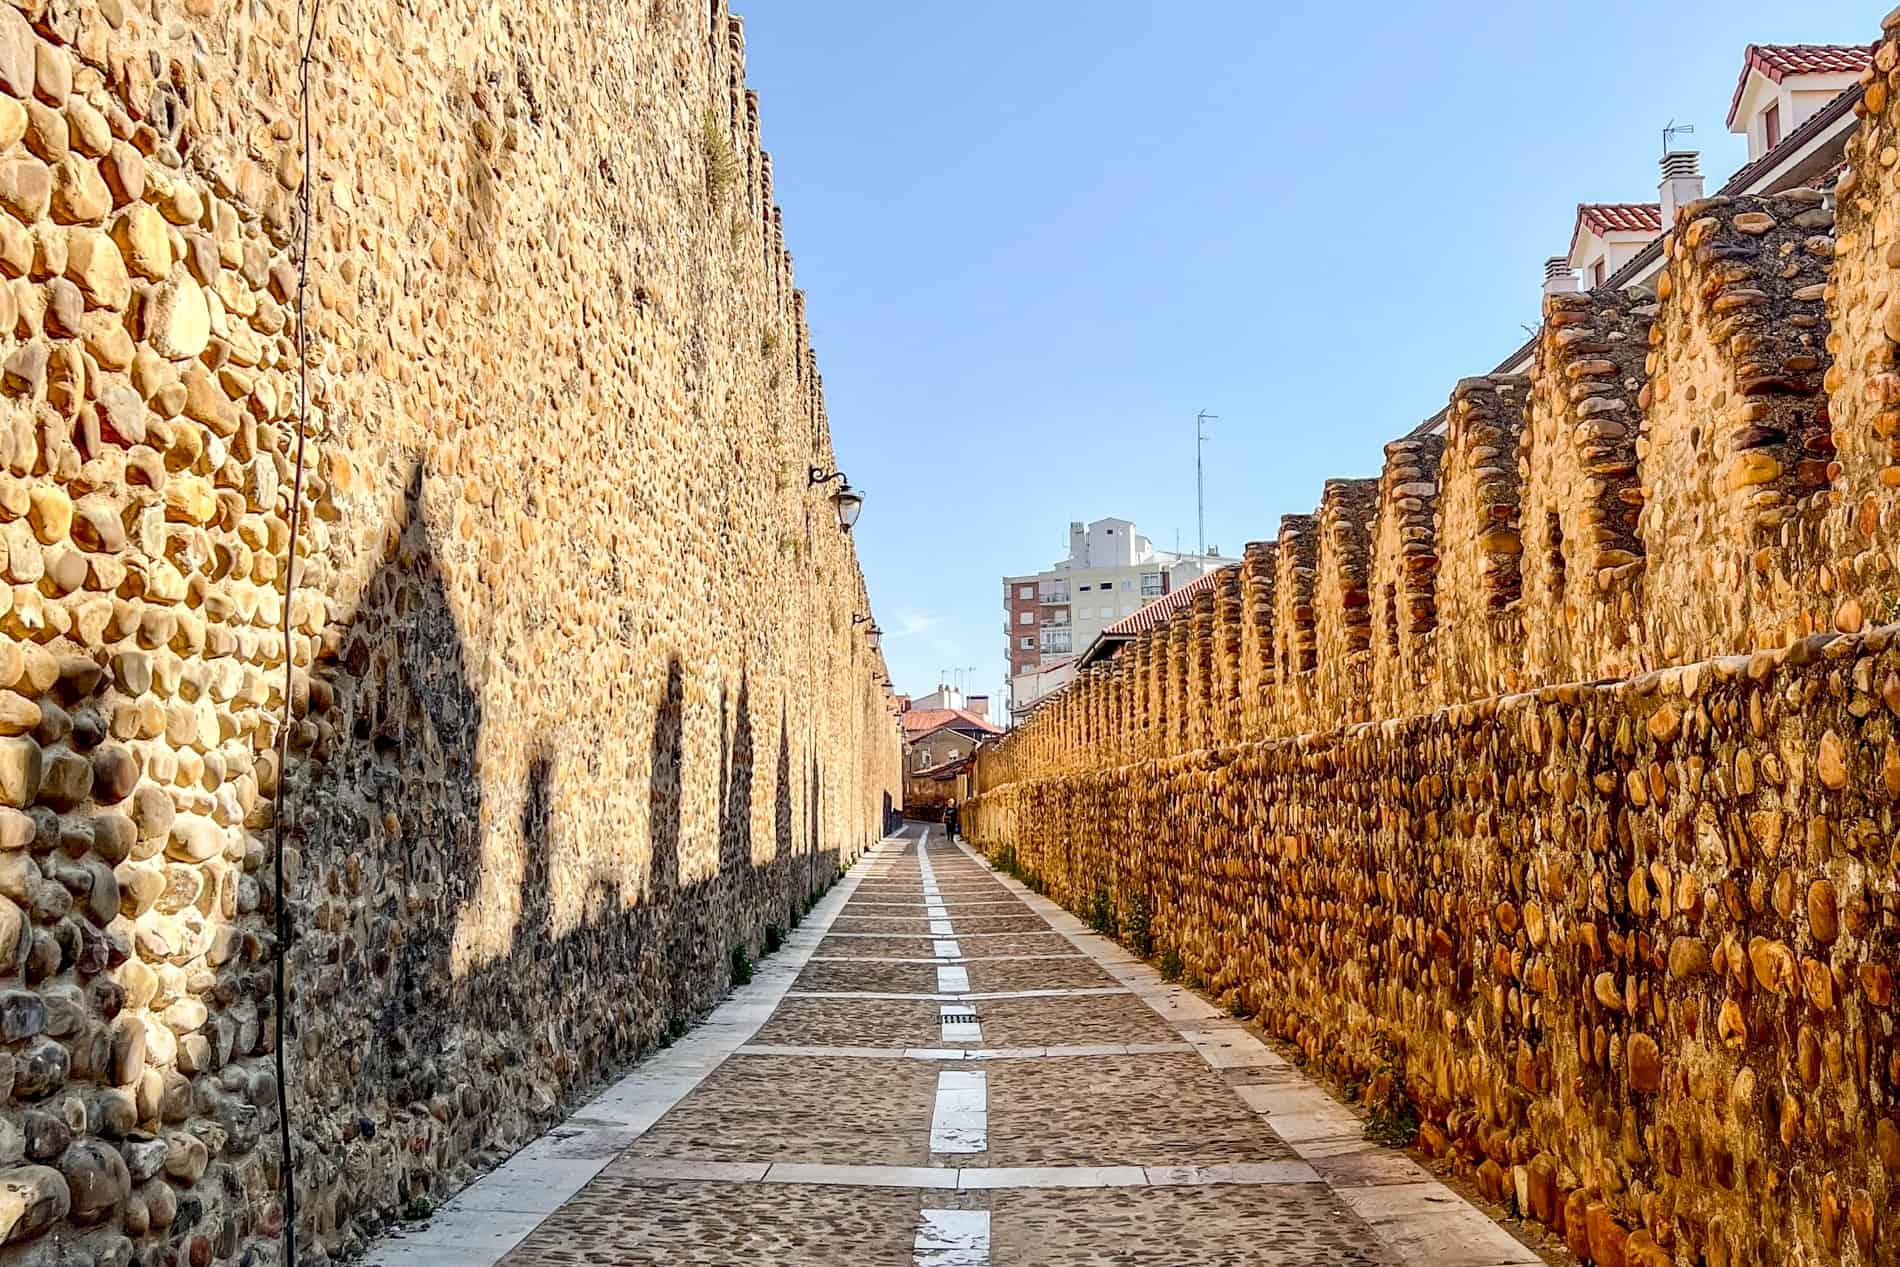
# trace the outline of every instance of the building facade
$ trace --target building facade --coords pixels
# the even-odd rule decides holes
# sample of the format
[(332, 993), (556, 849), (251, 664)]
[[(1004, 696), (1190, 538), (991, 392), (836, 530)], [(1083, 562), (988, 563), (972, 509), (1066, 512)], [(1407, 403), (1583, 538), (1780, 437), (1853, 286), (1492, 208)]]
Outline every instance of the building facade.
[(1010, 694), (1008, 706), (1012, 720), (1068, 679), (1058, 670), (1089, 646), (1105, 629), (1180, 586), (1235, 560), (1222, 557), (1216, 546), (1205, 555), (1159, 551), (1127, 519), (1107, 518), (1087, 523), (1071, 522), (1067, 557), (1041, 572), (1003, 578)]

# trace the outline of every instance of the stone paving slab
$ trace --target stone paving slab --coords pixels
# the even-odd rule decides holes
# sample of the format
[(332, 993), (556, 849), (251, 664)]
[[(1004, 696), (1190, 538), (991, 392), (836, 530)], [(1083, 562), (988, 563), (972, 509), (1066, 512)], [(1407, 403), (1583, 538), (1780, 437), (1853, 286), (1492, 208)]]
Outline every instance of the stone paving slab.
[(1240, 1100), (1220, 1076), (1192, 1052), (1141, 1056), (1104, 1056), (1084, 1061), (996, 1061), (988, 1066), (991, 1099), (989, 1164), (1000, 1166), (1292, 1161), (1298, 1155)]
[(973, 960), (966, 965), (971, 991), (975, 993), (997, 993), (1031, 989), (1069, 989), (1114, 987), (1120, 983), (1091, 961), (1082, 956), (1070, 959), (1004, 960)]
[(617, 1177), (604, 1174), (501, 1261), (504, 1267), (634, 1267), (648, 1264), (729, 1267), (745, 1264), (773, 1267), (831, 1264), (909, 1264), (922, 1198), (915, 1189), (779, 1185), (754, 1187)]
[(709, 1160), (795, 1159), (825, 1163), (923, 1164), (929, 1160), (928, 1139), (938, 1071), (931, 1063), (778, 1056), (733, 1056), (630, 1147), (633, 1155)]
[(808, 964), (799, 976), (795, 988), (802, 992), (872, 992), (929, 993), (938, 990), (938, 974), (935, 965), (915, 963), (861, 962), (843, 963), (825, 961)]
[(932, 954), (936, 940), (955, 940), (966, 958), (1003, 957), (1025, 954), (1076, 953), (1068, 942), (1051, 929), (1033, 933), (1009, 933), (974, 936), (954, 932), (944, 939), (926, 934), (899, 936), (828, 936), (821, 942), (817, 953), (828, 958), (901, 958)]
[(1364, 1226), (1323, 1186), (1235, 1186), (1180, 1188), (1120, 1188), (1096, 1191), (1009, 1190), (993, 1193), (991, 1205), (991, 1267), (1164, 1267), (1234, 1267), (1238, 1264), (1270, 1264), (1274, 1267), (1398, 1267), (1399, 1262), (1366, 1236)]
[[(864, 916), (852, 914), (840, 917), (834, 926), (835, 932), (865, 932), (886, 935), (934, 935), (928, 918), (878, 915)], [(949, 918), (956, 935), (992, 932), (1036, 932), (1046, 930), (1046, 924), (1034, 914), (970, 916), (952, 914)]]
[(940, 1005), (932, 1001), (834, 998), (787, 999), (755, 1035), (753, 1042), (784, 1045), (856, 1046), (906, 1048), (940, 1043)]
[(1053, 1044), (1100, 1043), (1146, 1043), (1180, 1041), (1176, 1032), (1131, 994), (1026, 999), (999, 999), (980, 1004), (977, 1012), (986, 1046), (1013, 1047)]
[[(982, 1000), (968, 1005), (976, 1013), (984, 1047), (1001, 1048), (1091, 1044), (1179, 1043), (1179, 1035), (1140, 1000), (1126, 994)], [(943, 1005), (933, 1000), (842, 997), (788, 998), (754, 1035), (753, 1043), (798, 1046), (933, 1047), (942, 1044), (940, 1018)]]

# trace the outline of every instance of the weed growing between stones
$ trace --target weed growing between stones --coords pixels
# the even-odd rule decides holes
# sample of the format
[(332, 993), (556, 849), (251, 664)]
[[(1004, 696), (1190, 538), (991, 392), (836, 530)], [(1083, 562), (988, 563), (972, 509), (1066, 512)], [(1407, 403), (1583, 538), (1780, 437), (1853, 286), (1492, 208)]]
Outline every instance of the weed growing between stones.
[(989, 854), (989, 863), (992, 869), (1014, 876), (1019, 872), (1019, 866), (1016, 851), (1012, 843), (1005, 842), (997, 845)]
[(1380, 1063), (1373, 1072), (1364, 1089), (1364, 1098), (1370, 1113), (1364, 1132), (1366, 1139), (1391, 1147), (1407, 1147), (1415, 1141), (1421, 1121), (1406, 1089), (1403, 1055), (1391, 1040), (1383, 1040), (1380, 1050)]
[(749, 984), (753, 976), (753, 963), (745, 945), (735, 945), (730, 951), (730, 970), (731, 982), (735, 987)]
[(1089, 926), (1095, 931), (1111, 938), (1117, 937), (1118, 921), (1112, 898), (1106, 887), (1101, 887), (1096, 889), (1092, 899), (1088, 919)]
[(1013, 845), (1004, 843), (997, 846), (989, 855), (989, 864), (993, 870), (1002, 872), (1016, 879), (1026, 887), (1037, 893), (1046, 893), (1044, 882), (1039, 873), (1023, 865)]
[(1154, 942), (1152, 928), (1152, 905), (1146, 891), (1136, 893), (1129, 901), (1126, 914), (1123, 921), (1126, 942), (1133, 951), (1144, 959), (1152, 956), (1154, 952)]
[(771, 924), (766, 927), (764, 937), (764, 954), (769, 955), (775, 953), (782, 946), (784, 939), (784, 929), (776, 924)]
[(701, 137), (701, 147), (705, 168), (706, 191), (709, 204), (716, 210), (723, 207), (739, 176), (739, 160), (733, 149), (726, 129), (714, 111), (709, 109), (704, 115)]
[(1183, 971), (1183, 961), (1177, 949), (1170, 947), (1161, 952), (1157, 966), (1163, 979), (1170, 982), (1178, 981)]

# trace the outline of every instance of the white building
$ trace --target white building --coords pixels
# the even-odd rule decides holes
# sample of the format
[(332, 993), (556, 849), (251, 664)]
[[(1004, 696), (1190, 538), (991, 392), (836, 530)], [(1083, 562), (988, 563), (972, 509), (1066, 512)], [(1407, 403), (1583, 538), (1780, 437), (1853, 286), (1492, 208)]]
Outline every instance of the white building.
[(1003, 577), (1010, 685), (1009, 711), (1012, 719), (1066, 680), (1057, 668), (1094, 641), (1101, 631), (1173, 589), (1234, 560), (1220, 556), (1217, 546), (1204, 556), (1160, 551), (1127, 519), (1107, 518), (1088, 523), (1070, 523), (1068, 557), (1038, 573)]

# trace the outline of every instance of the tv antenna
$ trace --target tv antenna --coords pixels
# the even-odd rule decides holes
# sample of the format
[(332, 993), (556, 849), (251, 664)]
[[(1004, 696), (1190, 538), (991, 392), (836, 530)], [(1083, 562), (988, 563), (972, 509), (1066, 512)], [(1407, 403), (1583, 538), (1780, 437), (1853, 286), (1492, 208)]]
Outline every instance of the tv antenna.
[(1218, 416), (1203, 410), (1197, 414), (1196, 457), (1197, 529), (1197, 553), (1204, 557), (1206, 553), (1204, 514), (1204, 470), (1203, 451), (1207, 439), (1204, 429), (1206, 421), (1218, 420)]
[(1695, 130), (1694, 124), (1677, 124), (1672, 118), (1662, 131), (1662, 150), (1665, 158), (1671, 151), (1673, 137), (1679, 134), (1693, 134)]

